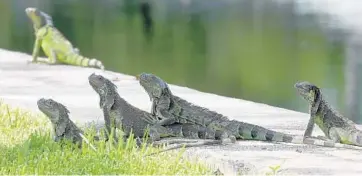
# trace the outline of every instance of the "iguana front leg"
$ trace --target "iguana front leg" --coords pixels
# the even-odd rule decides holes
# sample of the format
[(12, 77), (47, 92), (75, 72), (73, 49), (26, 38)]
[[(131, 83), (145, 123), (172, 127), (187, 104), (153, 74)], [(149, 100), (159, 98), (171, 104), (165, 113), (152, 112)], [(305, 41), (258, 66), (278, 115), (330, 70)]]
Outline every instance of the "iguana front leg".
[(157, 115), (156, 105), (155, 101), (152, 101), (151, 110), (151, 112), (152, 118), (153, 116), (155, 120), (159, 121), (160, 119)]
[(109, 136), (111, 132), (111, 127), (110, 116), (106, 109), (104, 108), (103, 107), (103, 111), (105, 123), (105, 130), (106, 128), (105, 133), (105, 137), (107, 142), (109, 140)]
[(58, 63), (58, 58), (55, 50), (53, 49), (49, 49), (50, 51), (49, 50), (49, 54), (48, 58), (50, 59), (42, 60), (37, 60), (38, 63), (44, 63), (50, 65), (54, 65)]
[(305, 138), (309, 138), (316, 139), (326, 141), (331, 140), (329, 139), (328, 138), (324, 136), (320, 136), (314, 137), (313, 138), (312, 133), (314, 129), (315, 120), (315, 116), (311, 113), (309, 121), (307, 125), (307, 127), (303, 136), (303, 141), (307, 139)]
[(159, 102), (154, 102), (154, 107), (152, 107), (153, 111), (155, 111), (154, 114), (158, 117), (162, 119), (156, 124), (158, 125), (162, 125), (160, 126), (166, 125), (170, 125), (178, 121), (177, 117), (176, 117), (168, 111), (168, 110), (170, 106), (170, 99), (168, 98), (164, 98), (159, 100), (157, 101)]
[(309, 120), (305, 131), (303, 137), (303, 141), (307, 140), (305, 139), (308, 138), (312, 138), (312, 135), (311, 137), (314, 127), (314, 119), (313, 115), (310, 115), (310, 119)]
[(154, 101), (152, 101), (151, 110), (151, 114), (154, 116), (156, 116), (157, 110), (156, 112), (156, 107), (157, 103)]
[(157, 125), (161, 125), (161, 126), (165, 125), (169, 125), (173, 124), (177, 122), (177, 118), (172, 115), (172, 114), (165, 110), (162, 110), (158, 112), (160, 113), (156, 115), (161, 116), (162, 120), (160, 120), (157, 124)]
[(42, 39), (40, 38), (36, 38), (34, 45), (33, 51), (32, 54), (32, 61), (30, 62), (35, 63), (37, 62), (37, 59), (39, 55), (39, 51), (42, 43)]
[(105, 124), (106, 129), (105, 132), (106, 141), (110, 140), (109, 139), (110, 134), (111, 136), (112, 127), (113, 129), (113, 136), (112, 136), (115, 142), (115, 143), (119, 143), (118, 142), (115, 132), (116, 134), (116, 125), (115, 120), (111, 118), (110, 114), (108, 112), (110, 111), (106, 109), (106, 107), (103, 108), (103, 109)]
[(314, 122), (315, 124), (314, 119), (315, 118), (311, 115), (307, 125), (307, 127), (304, 134), (304, 138), (309, 137), (311, 137), (314, 127)]
[(332, 127), (329, 129), (329, 133), (328, 135), (333, 142), (337, 143), (350, 144), (348, 141), (342, 141), (340, 136), (338, 132), (338, 129), (334, 127)]

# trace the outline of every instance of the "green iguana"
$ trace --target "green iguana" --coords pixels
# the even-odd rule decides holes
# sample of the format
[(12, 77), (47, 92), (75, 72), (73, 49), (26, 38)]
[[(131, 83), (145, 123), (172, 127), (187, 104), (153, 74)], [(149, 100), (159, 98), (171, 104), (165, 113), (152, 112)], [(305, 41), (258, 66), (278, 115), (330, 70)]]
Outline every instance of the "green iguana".
[[(183, 137), (194, 136), (192, 138), (198, 135), (201, 136), (210, 137), (207, 131), (198, 127), (193, 129), (193, 125), (185, 124), (172, 124), (168, 126), (163, 126), (157, 125), (158, 120), (149, 113), (131, 105), (125, 100), (119, 96), (116, 85), (109, 80), (100, 75), (96, 75), (93, 73), (88, 78), (90, 84), (94, 91), (98, 93), (100, 97), (100, 107), (103, 111), (106, 129), (106, 134), (107, 140), (112, 127), (113, 129), (120, 128), (124, 133), (123, 140), (127, 139), (132, 131), (135, 137), (142, 138), (147, 130), (151, 141), (149, 142), (154, 142), (167, 137)], [(219, 140), (215, 140), (211, 141), (205, 141), (204, 143), (190, 144), (186, 144), (185, 147), (190, 147), (213, 144), (220, 144)], [(113, 136), (112, 137), (117, 141), (117, 137)]]
[[(54, 137), (54, 141), (57, 142), (61, 141), (65, 138), (68, 139), (80, 147), (81, 147), (82, 143), (82, 140), (89, 144), (92, 149), (96, 151), (96, 148), (85, 138), (84, 133), (81, 129), (79, 129), (69, 117), (69, 110), (62, 104), (52, 99), (46, 99), (42, 98), (37, 101), (37, 105), (40, 111), (42, 112), (48, 117), (52, 124), (55, 136)], [(93, 138), (97, 140), (97, 137)]]
[[(91, 67), (98, 68), (104, 70), (102, 62), (96, 59), (90, 59), (81, 55), (78, 49), (73, 47), (73, 46), (64, 36), (61, 32), (54, 27), (52, 17), (36, 8), (29, 7), (24, 10), (32, 22), (35, 33), (36, 38), (32, 54), (32, 62), (34, 63), (38, 62), (50, 64), (66, 64), (85, 67)], [(39, 54), (40, 46), (46, 55), (50, 59), (43, 60), (39, 60), (38, 56)]]
[(303, 142), (293, 136), (286, 134), (270, 130), (260, 126), (234, 120), (229, 120), (227, 117), (205, 108), (194, 105), (179, 97), (172, 94), (166, 82), (155, 75), (146, 73), (142, 73), (136, 77), (142, 86), (148, 94), (152, 102), (152, 106), (151, 110), (152, 114), (161, 119), (162, 125), (167, 124), (171, 124), (175, 122), (184, 123), (190, 123), (195, 124), (215, 130), (223, 130), (239, 139), (246, 140), (250, 140), (271, 141), (298, 144), (302, 144), (302, 143), (328, 147), (345, 148), (362, 149), (351, 146), (342, 145), (329, 141), (323, 141), (310, 138), (305, 138)]
[(320, 89), (315, 85), (306, 81), (302, 82), (297, 82), (294, 86), (302, 97), (309, 102), (310, 108), (309, 107), (310, 118), (306, 130), (304, 134), (304, 138), (312, 137), (312, 133), (314, 128), (314, 124), (318, 125), (318, 126), (324, 133), (325, 137), (321, 136), (315, 137), (322, 140), (332, 140), (333, 142), (352, 145), (358, 146), (362, 146), (362, 132), (355, 127), (355, 123), (348, 119), (332, 108), (327, 102), (324, 98), (322, 93)]

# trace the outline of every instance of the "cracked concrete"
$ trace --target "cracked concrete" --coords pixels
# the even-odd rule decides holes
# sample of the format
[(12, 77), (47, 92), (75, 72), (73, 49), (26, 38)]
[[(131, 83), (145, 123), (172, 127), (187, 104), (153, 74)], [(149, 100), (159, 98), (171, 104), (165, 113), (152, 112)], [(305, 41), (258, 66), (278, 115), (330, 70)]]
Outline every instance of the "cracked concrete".
[[(101, 111), (98, 107), (99, 98), (89, 85), (87, 77), (94, 72), (109, 78), (118, 77), (123, 81), (115, 82), (118, 87), (119, 94), (133, 105), (149, 112), (151, 104), (146, 93), (132, 76), (107, 71), (103, 73), (96, 69), (60, 65), (54, 66), (35, 64), (27, 65), (26, 60), (31, 60), (31, 56), (27, 54), (0, 49), (0, 98), (13, 106), (17, 106), (39, 112), (35, 103), (40, 97), (52, 98), (65, 104), (70, 110), (72, 120), (82, 123), (94, 121), (103, 124), (103, 117)], [(209, 146), (186, 149), (186, 156), (217, 166), (225, 175), (246, 174), (264, 174), (272, 170), (268, 166), (281, 165), (280, 173), (291, 175), (362, 175), (362, 151), (343, 149), (328, 148), (313, 146), (289, 144), (278, 144), (254, 141), (239, 141), (235, 144), (224, 146)], [(209, 108), (225, 115), (232, 119), (260, 125), (273, 130), (301, 136), (306, 126), (308, 119), (308, 114), (302, 113), (244, 100), (220, 96), (170, 84), (173, 93), (195, 104)], [(323, 135), (317, 126), (314, 131), (314, 135)], [(294, 89), (292, 84), (289, 89)]]

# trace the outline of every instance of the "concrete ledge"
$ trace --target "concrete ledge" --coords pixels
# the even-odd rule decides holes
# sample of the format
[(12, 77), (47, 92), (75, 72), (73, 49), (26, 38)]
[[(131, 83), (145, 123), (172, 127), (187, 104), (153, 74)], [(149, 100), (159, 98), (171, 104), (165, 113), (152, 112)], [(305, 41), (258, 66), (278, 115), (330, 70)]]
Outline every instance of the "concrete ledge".
[[(6, 103), (39, 112), (35, 103), (41, 97), (52, 98), (65, 104), (70, 110), (72, 120), (83, 123), (93, 121), (103, 124), (102, 112), (98, 107), (99, 98), (89, 85), (87, 78), (93, 72), (104, 75), (108, 78), (118, 77), (123, 81), (115, 82), (118, 87), (119, 94), (133, 105), (150, 112), (151, 103), (146, 93), (131, 76), (108, 71), (102, 72), (96, 69), (75, 67), (62, 65), (54, 66), (39, 64), (27, 64), (25, 60), (31, 60), (31, 56), (27, 54), (0, 49), (0, 96)], [(362, 152), (344, 149), (325, 148), (313, 146), (286, 144), (276, 144), (253, 141), (238, 141), (237, 144), (225, 146), (209, 146), (187, 149), (187, 156), (192, 157), (196, 156), (207, 163), (217, 165), (225, 175), (234, 175), (238, 173), (257, 174), (263, 174), (270, 171), (269, 166), (281, 165), (280, 173), (285, 174), (319, 175), (323, 174), (334, 175), (357, 175), (362, 174)], [(225, 115), (232, 119), (260, 125), (275, 130), (291, 134), (302, 135), (308, 120), (308, 114), (293, 111), (253, 102), (220, 96), (170, 84), (173, 93), (195, 104), (209, 108)], [(322, 135), (321, 131), (316, 127), (314, 135)]]

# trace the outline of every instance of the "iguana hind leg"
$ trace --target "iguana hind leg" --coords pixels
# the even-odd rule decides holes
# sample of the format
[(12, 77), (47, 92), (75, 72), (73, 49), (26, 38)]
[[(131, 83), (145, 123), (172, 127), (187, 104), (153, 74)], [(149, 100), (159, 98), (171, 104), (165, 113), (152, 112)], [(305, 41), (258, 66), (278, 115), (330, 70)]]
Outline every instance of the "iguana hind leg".
[(48, 58), (50, 59), (47, 61), (46, 62), (47, 64), (54, 65), (58, 63), (58, 60), (56, 52), (54, 49), (50, 49)]
[(199, 127), (197, 125), (189, 124), (182, 124), (182, 132), (184, 137), (186, 138), (195, 139), (199, 139)]
[(50, 53), (49, 60), (48, 64), (52, 64), (53, 65), (59, 62), (58, 61), (58, 60), (55, 50), (51, 49)]
[(49, 53), (48, 59), (43, 59), (37, 58), (36, 61), (30, 61), (33, 63), (42, 63), (50, 65), (55, 65), (59, 63), (58, 60), (55, 50), (51, 49), (48, 50), (51, 50), (47, 53)]
[(304, 136), (304, 139), (308, 138), (311, 139), (315, 139), (325, 141), (337, 143), (341, 143), (340, 133), (339, 133), (337, 128), (333, 127), (332, 126), (329, 130), (328, 135), (329, 137), (319, 135), (315, 137), (313, 136)]
[(200, 125), (199, 129), (200, 127), (198, 134), (199, 134), (199, 138), (204, 139), (215, 139), (216, 133), (215, 131), (211, 129), (206, 127), (201, 127)]
[(157, 141), (161, 139), (161, 137), (174, 137), (174, 135), (170, 134), (172, 133), (168, 131), (167, 128), (166, 128), (162, 126), (156, 125), (154, 125), (149, 127), (149, 135), (152, 142)]
[(344, 144), (353, 145), (357, 146), (362, 147), (362, 142), (360, 138), (361, 138), (361, 134), (359, 131), (347, 130), (339, 129), (341, 128), (332, 127), (329, 131), (329, 136), (335, 143), (339, 143)]

